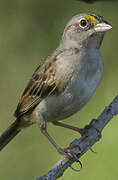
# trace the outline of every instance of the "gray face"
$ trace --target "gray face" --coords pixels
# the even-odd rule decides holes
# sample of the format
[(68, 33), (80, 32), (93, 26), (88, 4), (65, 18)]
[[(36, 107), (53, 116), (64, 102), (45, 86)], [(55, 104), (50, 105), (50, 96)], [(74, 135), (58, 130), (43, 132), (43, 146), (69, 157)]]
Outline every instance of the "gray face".
[[(110, 24), (100, 16), (97, 16), (93, 14), (80, 14), (75, 16), (70, 20), (65, 28), (63, 36), (64, 40), (68, 40), (75, 41), (81, 46), (87, 47), (92, 45), (99, 48), (101, 44), (104, 34), (104, 33), (112, 28)], [(93, 41), (94, 39), (94, 43)]]

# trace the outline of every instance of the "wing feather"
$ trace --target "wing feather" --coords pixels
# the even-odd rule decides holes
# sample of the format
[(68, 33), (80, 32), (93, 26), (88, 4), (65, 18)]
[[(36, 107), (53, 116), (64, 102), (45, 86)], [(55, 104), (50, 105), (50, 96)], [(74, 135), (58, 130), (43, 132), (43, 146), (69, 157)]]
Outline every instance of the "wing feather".
[[(31, 113), (32, 110), (46, 97), (52, 94), (57, 94), (62, 92), (66, 87), (70, 79), (72, 75), (71, 69), (69, 75), (65, 70), (61, 70), (63, 69), (62, 64), (61, 65), (59, 69), (58, 67), (58, 72), (56, 71), (56, 67), (58, 60), (62, 59), (61, 60), (63, 63), (63, 59), (66, 58), (69, 60), (69, 57), (71, 57), (73, 50), (66, 50), (62, 51), (56, 50), (58, 51), (54, 51), (54, 53), (46, 58), (35, 71), (32, 77), (24, 91), (23, 95), (22, 95), (16, 110), (14, 115), (18, 118), (20, 116), (21, 116), (26, 113)], [(63, 82), (62, 80), (63, 78)]]
[(51, 94), (55, 92), (53, 91), (56, 91), (56, 82), (55, 78), (56, 66), (55, 68), (56, 64), (54, 60), (52, 63), (45, 61), (37, 68), (28, 84), (24, 91), (24, 92), (20, 100), (16, 110), (15, 112), (15, 116), (18, 117), (22, 115), (30, 110), (31, 110), (36, 107), (36, 105), (40, 103), (42, 100), (42, 99)]

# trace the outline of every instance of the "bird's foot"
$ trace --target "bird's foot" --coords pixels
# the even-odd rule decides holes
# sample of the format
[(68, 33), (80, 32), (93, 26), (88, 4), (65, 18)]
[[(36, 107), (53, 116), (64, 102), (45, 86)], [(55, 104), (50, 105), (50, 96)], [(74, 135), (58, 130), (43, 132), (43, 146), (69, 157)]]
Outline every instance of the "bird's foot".
[(79, 132), (81, 135), (82, 136), (87, 134), (89, 129), (94, 128), (99, 134), (101, 137), (101, 131), (100, 133), (99, 129), (97, 129), (94, 125), (94, 123), (98, 120), (96, 119), (92, 119), (90, 123), (83, 128), (80, 129)]
[[(76, 145), (66, 148), (63, 148), (65, 149), (59, 148), (58, 151), (59, 153), (64, 156), (68, 159), (74, 158), (76, 162), (78, 162), (79, 163), (81, 168), (82, 168), (82, 164), (80, 160), (78, 158), (75, 152), (74, 153), (74, 148), (78, 148), (81, 149)], [(71, 166), (70, 167), (71, 169), (75, 171), (81, 171), (77, 169), (76, 169)]]

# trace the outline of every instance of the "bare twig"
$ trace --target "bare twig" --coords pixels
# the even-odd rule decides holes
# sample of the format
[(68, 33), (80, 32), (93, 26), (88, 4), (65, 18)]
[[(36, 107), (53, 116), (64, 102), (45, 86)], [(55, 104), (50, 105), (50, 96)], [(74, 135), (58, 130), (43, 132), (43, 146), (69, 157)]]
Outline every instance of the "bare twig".
[[(118, 114), (118, 95), (109, 106), (105, 108), (105, 109), (102, 113), (97, 119), (98, 120), (93, 121), (93, 125), (91, 127), (88, 131), (88, 133), (79, 139), (74, 140), (70, 145), (69, 147), (76, 147), (74, 148), (73, 149), (74, 154), (75, 153), (78, 158), (78, 159), (92, 147), (101, 137), (101, 133), (103, 129), (107, 124), (114, 116)], [(64, 157), (62, 159), (58, 161), (54, 167), (46, 174), (43, 176), (38, 178), (37, 180), (55, 180), (59, 178), (59, 177), (63, 175), (64, 171), (73, 164), (76, 160), (73, 158), (69, 159), (69, 160)]]

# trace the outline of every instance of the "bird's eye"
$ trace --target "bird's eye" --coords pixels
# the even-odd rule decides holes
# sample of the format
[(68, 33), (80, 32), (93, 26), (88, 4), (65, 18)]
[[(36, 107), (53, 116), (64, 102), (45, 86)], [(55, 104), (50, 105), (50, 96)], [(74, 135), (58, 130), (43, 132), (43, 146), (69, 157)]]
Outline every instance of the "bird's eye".
[(81, 19), (80, 21), (80, 25), (83, 29), (84, 28), (86, 27), (88, 23), (86, 19)]

